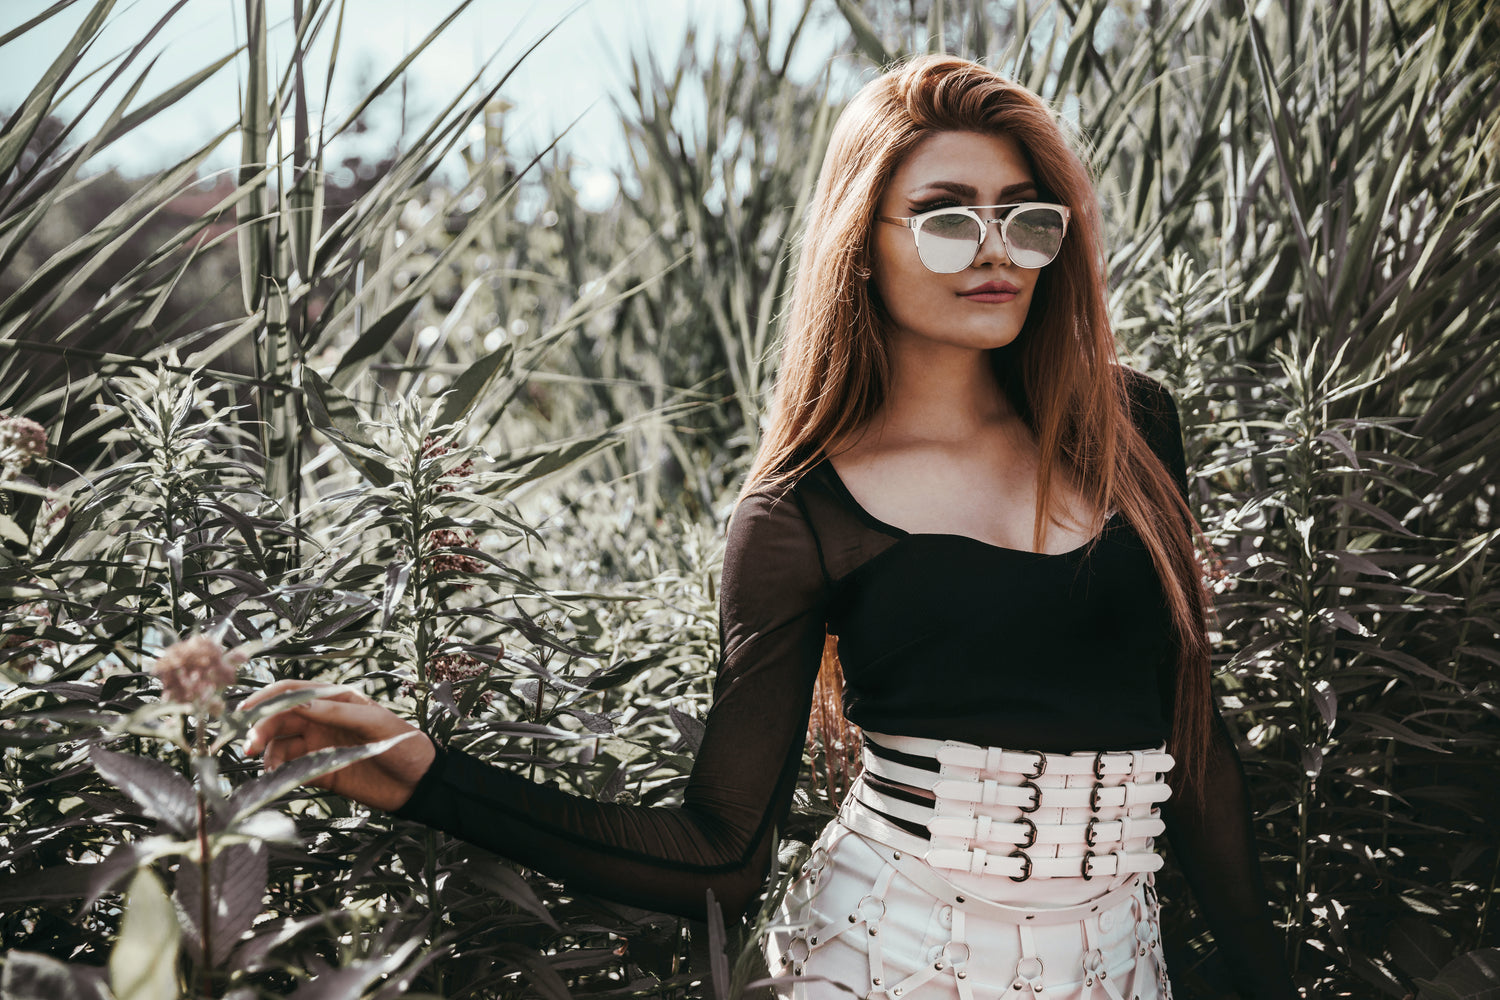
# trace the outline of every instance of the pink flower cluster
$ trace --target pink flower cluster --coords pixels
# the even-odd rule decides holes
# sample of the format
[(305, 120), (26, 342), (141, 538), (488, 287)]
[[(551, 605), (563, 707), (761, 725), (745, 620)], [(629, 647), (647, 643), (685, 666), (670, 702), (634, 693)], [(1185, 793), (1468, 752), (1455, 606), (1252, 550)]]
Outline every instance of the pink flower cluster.
[[(436, 654), (428, 662), (428, 673), (429, 683), (434, 686), (445, 681), (449, 682), (456, 687), (462, 683), (487, 674), (489, 669), (487, 664), (471, 654), (464, 652)], [(490, 706), (492, 699), (492, 692), (483, 692), (478, 700), (479, 705)], [(415, 691), (415, 685), (409, 681), (402, 684), (402, 692), (409, 695)]]
[(199, 634), (177, 643), (163, 651), (151, 665), (151, 671), (161, 683), (165, 700), (191, 704), (210, 715), (221, 715), (224, 709), (222, 691), (236, 680), (237, 668), (246, 661), (242, 653), (226, 651), (216, 638)]
[(440, 529), (430, 533), (428, 537), (430, 548), (426, 562), (426, 572), (435, 575), (447, 572), (476, 574), (483, 570), (484, 563), (475, 557), (450, 550), (461, 548), (474, 548), (477, 544), (477, 539), (472, 531), (465, 529), (462, 533), (447, 529)]
[(45, 458), (47, 449), (46, 429), (37, 422), (25, 417), (0, 418), (0, 464), (12, 465), (20, 470), (35, 460)]

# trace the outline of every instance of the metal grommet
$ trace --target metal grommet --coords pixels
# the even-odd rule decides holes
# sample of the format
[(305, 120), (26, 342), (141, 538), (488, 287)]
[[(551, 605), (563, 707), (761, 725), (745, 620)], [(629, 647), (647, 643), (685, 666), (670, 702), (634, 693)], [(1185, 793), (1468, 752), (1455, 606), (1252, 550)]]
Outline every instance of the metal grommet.
[(1090, 863), (1092, 858), (1096, 856), (1092, 850), (1087, 850), (1083, 856), (1081, 866), (1081, 873), (1084, 880), (1091, 880), (1093, 876), (1090, 870)]
[(1025, 851), (1021, 850), (1016, 850), (1008, 857), (1020, 857), (1023, 862), (1023, 873), (1019, 876), (1010, 876), (1011, 881), (1022, 882), (1027, 880), (1031, 877), (1032, 867), (1032, 861)]
[(1024, 842), (1017, 846), (1024, 849), (1034, 846), (1037, 840), (1038, 832), (1036, 825), (1028, 816), (1022, 816), (1019, 821), (1028, 827), (1028, 839)]
[(1021, 782), (1020, 787), (1029, 787), (1033, 793), (1032, 803), (1028, 806), (1024, 805), (1019, 807), (1022, 813), (1032, 813), (1036, 811), (1040, 808), (1042, 795), (1041, 789), (1029, 778)]
[(1025, 776), (1029, 779), (1034, 779), (1040, 777), (1045, 773), (1047, 764), (1047, 756), (1044, 752), (1032, 751), (1037, 755), (1037, 760), (1034, 772)]

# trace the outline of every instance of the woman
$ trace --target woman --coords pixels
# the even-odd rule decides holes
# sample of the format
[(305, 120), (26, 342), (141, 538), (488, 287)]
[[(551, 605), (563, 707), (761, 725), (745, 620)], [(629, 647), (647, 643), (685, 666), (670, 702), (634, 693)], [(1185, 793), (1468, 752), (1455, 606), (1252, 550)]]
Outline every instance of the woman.
[[(1184, 458), (1175, 406), (1155, 381), (1119, 366), (1106, 314), (1099, 213), (1087, 172), (1038, 97), (970, 61), (926, 56), (863, 87), (836, 125), (809, 214), (771, 421), (729, 526), (721, 592), (721, 662), (704, 737), (680, 809), (600, 804), (539, 785), (420, 737), (319, 781), (332, 790), (492, 849), (581, 889), (649, 908), (703, 918), (709, 889), (730, 915), (750, 909), (763, 887), (798, 774), (815, 685), (827, 696), (841, 677), (844, 714), (865, 733), (864, 770), (788, 896), (765, 948), (774, 972), (789, 974), (799, 997), (886, 996), (1168, 997), (1152, 886), (1155, 836), (1166, 832), (1244, 996), (1295, 997), (1262, 892), (1239, 759), (1210, 699), (1201, 570), (1193, 550)], [(314, 749), (412, 731), (410, 726), (352, 689), (265, 719), (248, 745), (272, 767)], [(248, 705), (304, 682), (277, 682), (246, 700)]]

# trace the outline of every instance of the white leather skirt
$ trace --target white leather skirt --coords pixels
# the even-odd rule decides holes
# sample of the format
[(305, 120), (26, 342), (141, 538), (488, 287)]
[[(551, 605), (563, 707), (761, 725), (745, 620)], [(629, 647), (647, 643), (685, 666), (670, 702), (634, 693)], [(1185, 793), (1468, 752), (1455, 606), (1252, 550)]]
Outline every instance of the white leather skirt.
[[(787, 985), (780, 994), (795, 1000), (845, 1000), (851, 995), (874, 1000), (987, 1000), (991, 998), (1169, 1000), (1153, 875), (1162, 862), (1152, 843), (1162, 828), (1157, 804), (1170, 794), (1162, 778), (1173, 762), (1162, 750), (1117, 753), (1043, 754), (866, 733), (865, 768), (835, 819), (826, 826), (763, 942), (770, 971)], [(890, 820), (925, 826), (931, 836), (922, 838)]]

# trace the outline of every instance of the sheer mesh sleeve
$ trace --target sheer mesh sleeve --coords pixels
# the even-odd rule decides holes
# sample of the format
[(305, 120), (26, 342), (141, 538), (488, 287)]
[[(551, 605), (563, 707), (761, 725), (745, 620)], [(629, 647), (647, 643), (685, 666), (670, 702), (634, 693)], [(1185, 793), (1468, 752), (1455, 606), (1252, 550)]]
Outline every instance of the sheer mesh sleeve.
[[(1192, 889), (1223, 960), (1241, 994), (1253, 1000), (1298, 998), (1286, 961), (1284, 943), (1271, 918), (1261, 874), (1244, 771), (1232, 739), (1215, 704), (1201, 805), (1172, 799), (1161, 808), (1173, 854)], [(1128, 370), (1133, 409), (1143, 433), (1187, 500), (1189, 493), (1184, 446), (1177, 409), (1170, 395), (1159, 383), (1140, 373)]]
[(720, 663), (704, 734), (680, 807), (622, 805), (594, 801), (533, 782), (457, 750), (443, 748), (396, 816), (432, 826), (565, 882), (572, 889), (658, 911), (704, 919), (709, 888), (731, 920), (758, 898), (774, 855), (773, 831), (784, 823), (798, 777), (813, 687), (825, 637), (826, 589), (814, 537), (793, 496), (774, 499), (752, 494), (739, 503), (729, 525), (720, 596)]

